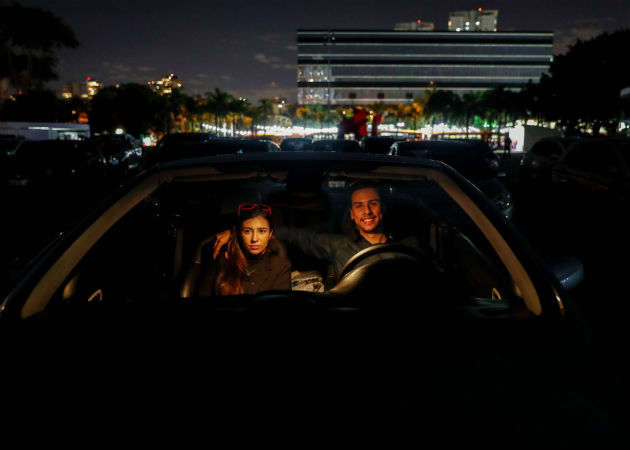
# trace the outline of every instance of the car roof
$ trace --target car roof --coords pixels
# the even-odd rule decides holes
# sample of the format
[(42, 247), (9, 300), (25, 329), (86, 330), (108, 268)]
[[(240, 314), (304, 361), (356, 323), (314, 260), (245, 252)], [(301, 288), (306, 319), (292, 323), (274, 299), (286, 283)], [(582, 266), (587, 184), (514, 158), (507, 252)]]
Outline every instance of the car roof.
[(216, 137), (213, 133), (197, 132), (187, 132), (185, 133), (170, 133), (163, 135), (159, 142), (185, 142), (190, 141), (197, 142)]

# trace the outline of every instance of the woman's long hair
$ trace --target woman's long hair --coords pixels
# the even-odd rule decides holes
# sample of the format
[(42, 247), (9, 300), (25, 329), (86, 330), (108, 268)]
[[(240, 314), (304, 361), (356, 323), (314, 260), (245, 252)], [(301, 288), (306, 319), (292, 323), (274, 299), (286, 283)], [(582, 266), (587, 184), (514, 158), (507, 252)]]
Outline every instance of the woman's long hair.
[[(249, 219), (260, 216), (267, 220), (271, 232), (272, 228), (270, 212), (257, 207), (250, 210), (242, 211), (239, 215), (237, 222), (231, 229), (231, 234), (228, 246), (225, 265), (216, 278), (215, 289), (218, 295), (238, 295), (244, 293), (244, 282), (247, 276), (247, 270), (248, 266), (247, 259), (240, 245), (240, 233), (243, 222)], [(272, 236), (266, 248), (265, 252), (270, 251), (273, 246), (271, 241), (276, 238)]]

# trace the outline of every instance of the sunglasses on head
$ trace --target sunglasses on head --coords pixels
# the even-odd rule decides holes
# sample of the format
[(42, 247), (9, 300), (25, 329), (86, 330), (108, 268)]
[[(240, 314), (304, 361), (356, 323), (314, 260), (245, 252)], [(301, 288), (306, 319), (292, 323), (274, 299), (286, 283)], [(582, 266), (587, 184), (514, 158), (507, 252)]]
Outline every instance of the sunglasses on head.
[(238, 208), (238, 215), (240, 218), (242, 210), (243, 211), (250, 211), (256, 209), (258, 209), (271, 215), (271, 207), (267, 205), (254, 203), (243, 203), (245, 204), (240, 204)]

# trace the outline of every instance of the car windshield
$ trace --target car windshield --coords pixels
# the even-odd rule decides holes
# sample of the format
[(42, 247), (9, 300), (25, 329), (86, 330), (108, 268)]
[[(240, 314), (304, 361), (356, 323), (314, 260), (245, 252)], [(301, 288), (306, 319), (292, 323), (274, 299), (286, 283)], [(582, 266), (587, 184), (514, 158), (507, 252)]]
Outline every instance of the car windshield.
[[(335, 167), (322, 171), (311, 161), (280, 167), (262, 167), (237, 164), (221, 169), (180, 169), (151, 177), (103, 215), (110, 224), (97, 221), (79, 237), (86, 240), (75, 248), (87, 248), (72, 270), (57, 287), (49, 306), (59, 306), (96, 295), (103, 303), (133, 303), (155, 305), (168, 301), (204, 297), (187, 281), (192, 265), (199, 262), (204, 269), (213, 264), (212, 249), (215, 236), (233, 226), (243, 205), (256, 204), (269, 206), (272, 225), (291, 265), (291, 285), (286, 291), (310, 290), (317, 295), (358, 290), (371, 285), (419, 289), (434, 304), (458, 304), (476, 299), (503, 300), (502, 307), (510, 309), (526, 303), (529, 313), (539, 314), (540, 305), (526, 282), (515, 286), (515, 267), (509, 268), (509, 257), (502, 253), (504, 247), (489, 220), (443, 171), (383, 167), (365, 172), (359, 164)], [(411, 241), (424, 257), (396, 247), (388, 258), (403, 266), (391, 274), (377, 264), (366, 263), (367, 270), (377, 271), (366, 278), (346, 277), (337, 270), (333, 282), (328, 285), (327, 277), (334, 263), (321, 248), (305, 248), (305, 242), (286, 237), (297, 231), (310, 235), (342, 237), (338, 248), (362, 241), (350, 211), (348, 190), (354, 183), (369, 181), (377, 184), (381, 197), (384, 226), (389, 240), (404, 247)], [(251, 295), (239, 295), (228, 304), (233, 307), (248, 304)], [(52, 289), (53, 283), (43, 280), (46, 289)], [(227, 297), (215, 297), (213, 302), (223, 302)], [(419, 272), (418, 259), (426, 264)], [(95, 242), (90, 239), (102, 234)]]

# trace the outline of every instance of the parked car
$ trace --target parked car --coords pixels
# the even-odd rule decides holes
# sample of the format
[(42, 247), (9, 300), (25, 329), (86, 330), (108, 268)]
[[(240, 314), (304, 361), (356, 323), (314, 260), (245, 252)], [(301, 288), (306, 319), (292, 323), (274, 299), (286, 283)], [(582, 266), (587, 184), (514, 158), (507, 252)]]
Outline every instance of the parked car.
[(7, 182), (10, 187), (24, 191), (31, 190), (52, 189), (70, 187), (77, 187), (98, 184), (106, 178), (108, 168), (106, 158), (99, 148), (90, 142), (73, 140), (25, 140), (18, 145), (13, 154), (8, 159), (8, 178)]
[(14, 154), (7, 157), (5, 185), (3, 189), (3, 206), (7, 219), (3, 224), (2, 259), (11, 264), (11, 270), (18, 271), (55, 236), (62, 232), (87, 209), (115, 189), (116, 183), (104, 156), (100, 149), (90, 142), (73, 140), (27, 140), (19, 144)]
[[(545, 263), (481, 192), (459, 173), (442, 163), (426, 159), (357, 153), (267, 152), (173, 161), (148, 169), (91, 211), (35, 258), (0, 300), (0, 326), (3, 355), (3, 407), (15, 422), (28, 417), (28, 427), (38, 426), (38, 417), (53, 427), (87, 422), (98, 427), (115, 412), (115, 419), (141, 430), (158, 425), (176, 433), (202, 434), (214, 443), (224, 436), (239, 442), (239, 430), (254, 429), (256, 440), (320, 445), (376, 443), (425, 445), (431, 448), (532, 448), (546, 442), (564, 448), (622, 447), (628, 442), (623, 390), (595, 346), (554, 265)], [(403, 242), (371, 246), (349, 259), (337, 283), (328, 291), (280, 290), (225, 297), (182, 296), (200, 244), (226, 228), (226, 221), (245, 201), (268, 205), (276, 226), (307, 228), (317, 233), (345, 233), (348, 187), (365, 179), (380, 184), (388, 227), (397, 235), (415, 237), (422, 247), (407, 247)], [(286, 244), (294, 273), (318, 273), (326, 262)], [(64, 404), (64, 414), (48, 414), (60, 404)]]
[(310, 147), (310, 151), (321, 152), (361, 152), (361, 148), (358, 141), (347, 139), (321, 139), (313, 141)]
[(439, 141), (401, 141), (393, 144), (388, 154), (398, 156), (411, 156), (432, 159), (444, 162), (459, 172), (467, 178), (487, 196), (508, 219), (512, 217), (514, 207), (511, 194), (504, 184), (497, 177), (499, 168), (494, 164), (492, 159), (487, 157), (477, 144), (463, 141), (437, 140)]
[(544, 187), (551, 182), (551, 176), (552, 168), (563, 156), (566, 152), (569, 145), (581, 139), (576, 137), (546, 137), (537, 141), (533, 145), (521, 158), (519, 170), (519, 177), (521, 184), (529, 186), (539, 186)]
[(283, 139), (280, 144), (280, 149), (283, 151), (308, 151), (311, 147), (312, 139), (304, 137), (298, 138), (292, 138), (288, 137)]
[(481, 139), (473, 138), (457, 138), (455, 139), (445, 139), (445, 141), (450, 142), (464, 142), (469, 143), (476, 146), (480, 151), (486, 160), (490, 169), (495, 172), (495, 175), (500, 177), (506, 175), (499, 172), (500, 168), (499, 159), (497, 155), (490, 147), (486, 142)]
[(4, 136), (0, 136), (0, 179), (2, 183), (2, 190), (6, 189), (7, 182), (8, 170), (7, 166), (10, 154), (11, 156), (17, 146), (23, 139), (19, 139), (14, 137)]
[(173, 160), (212, 155), (240, 153), (265, 152), (276, 152), (280, 151), (280, 147), (272, 141), (260, 139), (228, 138), (212, 138), (199, 142), (171, 143), (162, 145), (158, 144), (152, 154), (150, 161), (154, 164)]
[(369, 153), (382, 154), (386, 154), (389, 152), (390, 148), (393, 143), (403, 139), (397, 138), (393, 136), (384, 136), (380, 135), (378, 136), (367, 136), (362, 138), (359, 143), (363, 152)]
[(625, 136), (581, 139), (574, 141), (551, 169), (551, 181), (556, 185), (562, 185), (563, 192), (572, 196), (580, 201), (591, 200), (598, 202), (605, 201), (608, 206), (625, 205), (630, 201), (630, 138)]
[(150, 167), (159, 161), (166, 160), (175, 152), (177, 148), (183, 148), (188, 146), (206, 142), (217, 137), (215, 133), (201, 132), (187, 132), (183, 133), (167, 133), (159, 140), (154, 148), (146, 147), (144, 153), (145, 167)]
[(0, 135), (0, 156), (3, 157), (13, 153), (18, 144), (26, 139), (16, 137), (6, 136)]
[(98, 146), (101, 151), (105, 156), (108, 164), (117, 175), (124, 178), (140, 171), (142, 167), (143, 147), (141, 140), (127, 133), (123, 134), (116, 134), (96, 135), (89, 138), (88, 140)]

